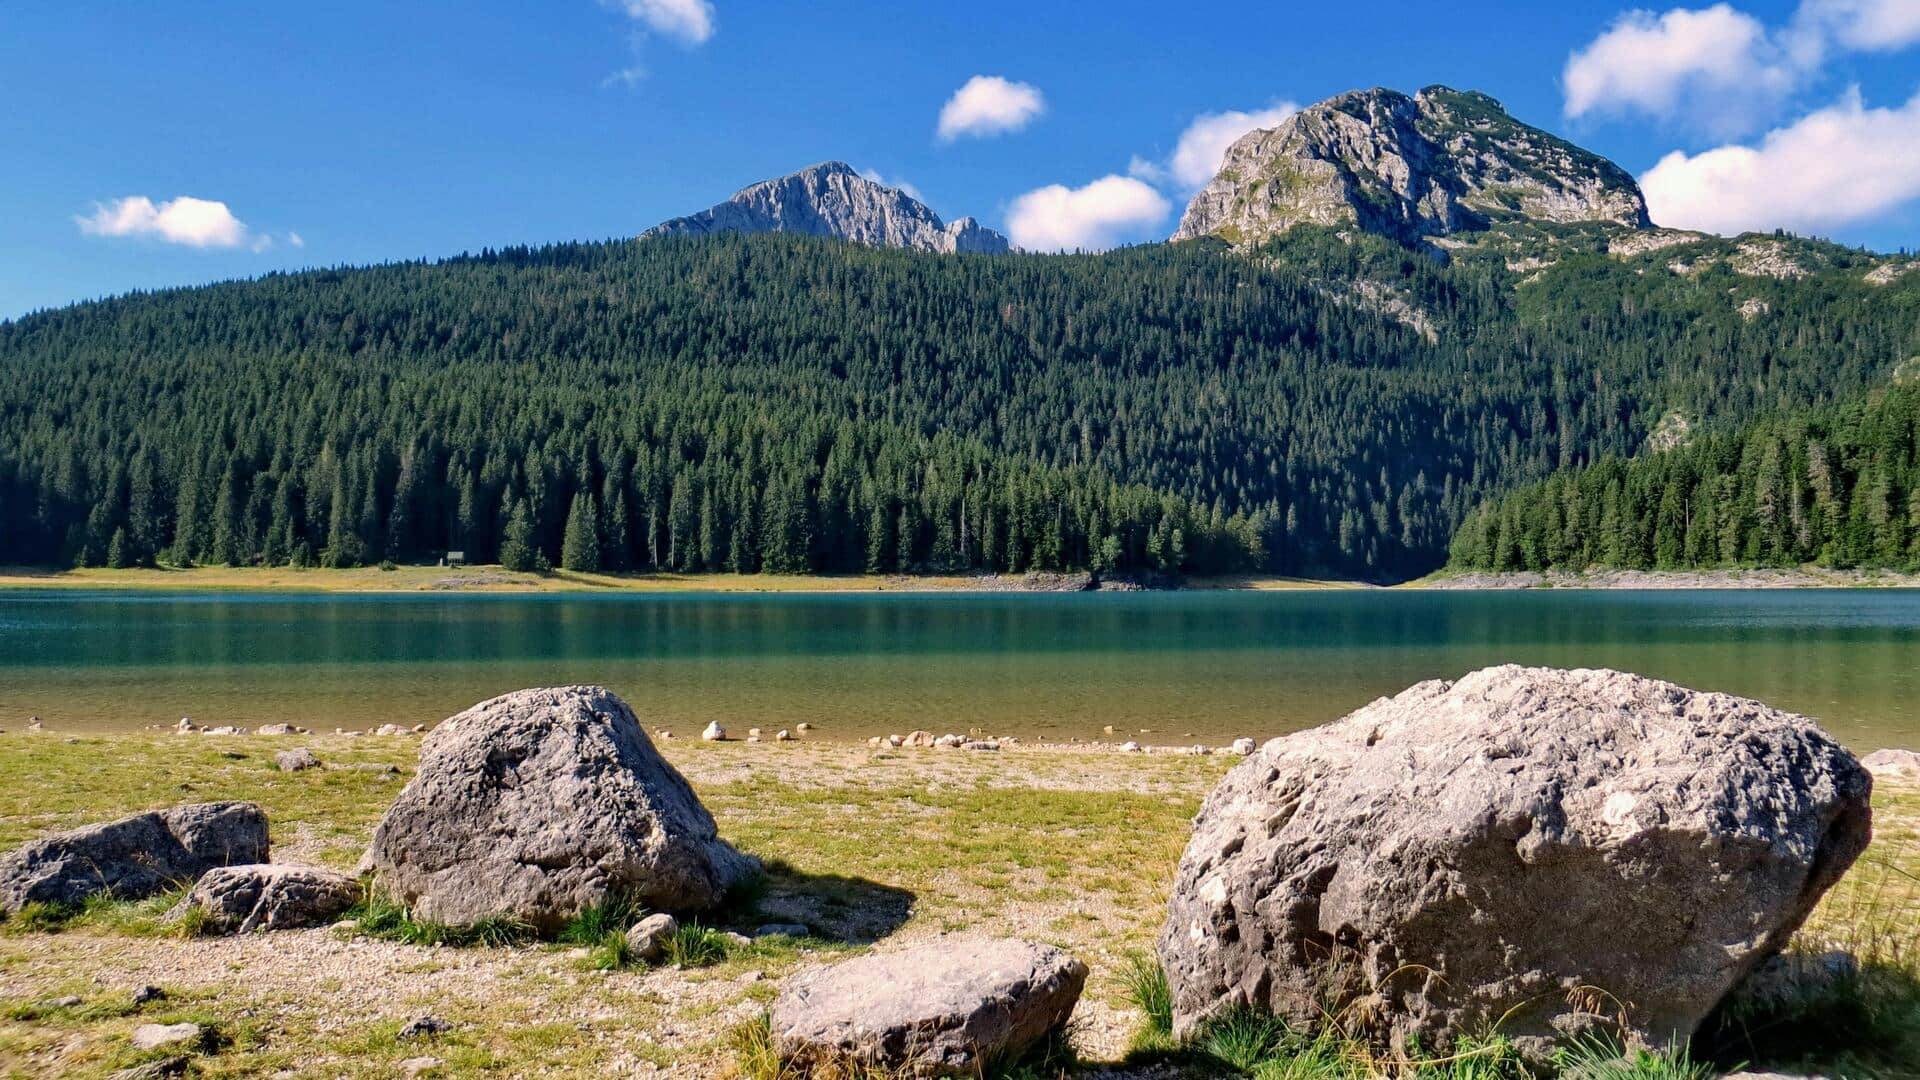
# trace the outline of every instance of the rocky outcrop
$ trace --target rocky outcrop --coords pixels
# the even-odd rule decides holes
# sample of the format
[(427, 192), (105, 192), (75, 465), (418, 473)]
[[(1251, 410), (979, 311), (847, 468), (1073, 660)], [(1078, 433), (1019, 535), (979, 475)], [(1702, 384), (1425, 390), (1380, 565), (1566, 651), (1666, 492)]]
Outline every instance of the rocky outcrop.
[(192, 882), (212, 868), (239, 863), (265, 862), (269, 848), (267, 821), (259, 807), (243, 801), (184, 805), (82, 828), (31, 842), (0, 860), (0, 908), (15, 912), (28, 903), (77, 904), (101, 893), (119, 899), (138, 899)]
[(181, 916), (194, 911), (200, 912), (199, 932), (209, 934), (234, 934), (322, 926), (333, 922), (360, 899), (361, 889), (354, 879), (329, 870), (295, 865), (255, 864), (213, 868), (200, 878), (178, 911)]
[(682, 776), (659, 755), (627, 704), (602, 687), (576, 686), (518, 691), (480, 704), (440, 724), (424, 741), (418, 771), (379, 823), (364, 864), (391, 895), (423, 918), (463, 925), (496, 915), (513, 916), (545, 931), (616, 895), (654, 910), (691, 911), (712, 907), (758, 866), (717, 837), (715, 823)]
[(798, 1074), (854, 1066), (921, 1076), (977, 1076), (988, 1063), (1009, 1062), (1067, 1023), (1086, 981), (1087, 967), (1056, 948), (1009, 939), (946, 936), (894, 953), (870, 955), (796, 976), (773, 1004), (770, 1020), (776, 1051)]
[(646, 231), (641, 237), (709, 234), (787, 232), (838, 238), (872, 246), (900, 248), (939, 253), (1005, 253), (1011, 249), (1005, 237), (967, 216), (947, 224), (925, 204), (899, 190), (867, 178), (843, 162), (826, 162), (789, 175), (755, 184), (706, 211), (664, 222)]
[(1863, 764), (1876, 778), (1920, 780), (1920, 752), (1896, 748), (1887, 748), (1872, 752), (1863, 759)]
[(1780, 948), (1870, 839), (1870, 778), (1859, 762), (1810, 721), (1752, 701), (1609, 671), (1507, 667), (1420, 684), (1321, 728), (1273, 740), (1233, 770), (1207, 798), (1183, 858), (1159, 949), (1170, 980), (1179, 1031), (1231, 1005), (1252, 1004), (1306, 1023), (1332, 1012), (1366, 1018), (1377, 1036), (1434, 1049), (1456, 1034), (1498, 1028), (1534, 1054), (1590, 1021), (1587, 1009), (1626, 1014), (1629, 1036), (1651, 1046), (1688, 1036), (1733, 986)]
[(1302, 224), (1358, 228), (1407, 242), (1486, 228), (1495, 221), (1600, 222), (1636, 229), (1651, 227), (1643, 197), (1632, 177), (1610, 161), (1509, 116), (1498, 102), (1484, 95), (1435, 86), (1413, 97), (1383, 89), (1350, 92), (1301, 110), (1274, 128), (1254, 131), (1232, 144), (1215, 179), (1190, 202), (1174, 240), (1216, 235), (1235, 243), (1256, 242)]

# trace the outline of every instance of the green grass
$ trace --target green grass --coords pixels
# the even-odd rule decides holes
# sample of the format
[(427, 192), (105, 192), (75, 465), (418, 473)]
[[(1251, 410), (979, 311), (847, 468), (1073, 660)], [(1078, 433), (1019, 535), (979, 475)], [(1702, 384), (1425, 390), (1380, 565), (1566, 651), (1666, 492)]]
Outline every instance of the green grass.
[(1659, 1051), (1623, 1048), (1616, 1042), (1599, 1036), (1589, 1036), (1568, 1042), (1555, 1055), (1555, 1065), (1561, 1076), (1573, 1080), (1711, 1080), (1722, 1071), (1706, 1063), (1693, 1060), (1688, 1047), (1682, 1045)]
[(511, 915), (490, 916), (470, 924), (456, 925), (415, 917), (407, 908), (370, 888), (361, 902), (349, 910), (343, 917), (356, 923), (357, 932), (368, 937), (422, 946), (501, 948), (531, 942), (537, 938), (535, 928)]

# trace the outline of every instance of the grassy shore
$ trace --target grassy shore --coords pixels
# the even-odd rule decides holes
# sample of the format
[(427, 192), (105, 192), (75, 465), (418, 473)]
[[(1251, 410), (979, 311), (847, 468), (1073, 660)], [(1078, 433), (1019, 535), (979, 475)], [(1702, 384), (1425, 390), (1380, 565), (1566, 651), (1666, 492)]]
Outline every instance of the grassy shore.
[[(184, 938), (160, 919), (163, 903), (105, 905), (51, 931), (13, 921), (0, 925), (0, 1076), (100, 1075), (148, 1060), (126, 1041), (134, 1025), (192, 1019), (218, 1035), (216, 1044), (193, 1060), (200, 1075), (390, 1077), (419, 1057), (440, 1061), (439, 1075), (726, 1076), (738, 1065), (739, 1043), (790, 971), (858, 951), (883, 938), (894, 944), (964, 929), (1043, 940), (1070, 949), (1093, 969), (1073, 1038), (1087, 1076), (1157, 1078), (1208, 1074), (1168, 1064), (1128, 986), (1139, 974), (1131, 959), (1153, 943), (1192, 813), (1233, 759), (1024, 749), (982, 754), (810, 744), (672, 743), (662, 748), (688, 776), (730, 840), (772, 865), (764, 895), (725, 918), (740, 927), (797, 919), (819, 935), (797, 943), (716, 951), (708, 967), (607, 969), (599, 954), (573, 944), (453, 949), (318, 930), (222, 939)], [(243, 798), (261, 803), (271, 818), (276, 858), (351, 869), (416, 759), (418, 738), (7, 735), (0, 749), (0, 849), (55, 830), (180, 801)], [(1920, 928), (1912, 883), (1920, 868), (1920, 791), (1880, 785), (1874, 850), (1829, 899), (1803, 936), (1810, 947), (1875, 939), (1912, 942)], [(274, 768), (274, 751), (307, 745), (330, 767), (291, 775)], [(426, 1013), (449, 1022), (450, 1031), (426, 1042), (400, 1039), (404, 1023)], [(136, 1008), (128, 995), (143, 984), (162, 987), (166, 1000)]]
[[(543, 573), (512, 572), (496, 566), (459, 567), (401, 566), (388, 570), (372, 567), (325, 569), (205, 567), (50, 570), (27, 568), (0, 568), (0, 590), (59, 589), (153, 591), (378, 593), (414, 592), (546, 593), (551, 592), (718, 592), (733, 593), (1024, 592), (1019, 576), (955, 575), (799, 575), (707, 573), (587, 573), (559, 570)], [(1183, 582), (1183, 588), (1245, 590), (1367, 588), (1362, 583), (1264, 576), (1198, 577)]]

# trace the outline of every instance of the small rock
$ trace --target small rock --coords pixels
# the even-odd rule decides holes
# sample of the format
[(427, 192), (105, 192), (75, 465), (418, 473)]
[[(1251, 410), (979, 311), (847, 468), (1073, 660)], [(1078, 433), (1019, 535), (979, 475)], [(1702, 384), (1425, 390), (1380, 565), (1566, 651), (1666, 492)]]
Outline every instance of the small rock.
[(993, 740), (974, 740), (963, 743), (962, 749), (973, 751), (996, 751), (1000, 750), (1000, 744)]
[(44, 730), (44, 726), (41, 720), (36, 715), (28, 719), (25, 729), (30, 732), (38, 732)]
[(837, 1069), (852, 1060), (889, 1075), (981, 1075), (989, 1061), (1012, 1059), (1067, 1024), (1085, 982), (1088, 968), (1056, 948), (1007, 939), (941, 938), (898, 952), (871, 955), (803, 973), (790, 980), (770, 1011), (771, 1032), (779, 1057), (800, 1075)]
[(886, 740), (880, 736), (872, 736), (867, 741), (868, 745), (877, 747), (885, 744)]
[(678, 922), (671, 914), (657, 913), (644, 918), (630, 928), (625, 936), (628, 949), (638, 959), (648, 962), (657, 960), (664, 952), (666, 943), (678, 930)]
[(719, 935), (722, 939), (727, 941), (730, 945), (737, 946), (745, 946), (751, 944), (751, 939), (744, 935), (737, 932), (729, 931), (724, 931)]
[(1920, 779), (1920, 753), (1913, 750), (1888, 748), (1875, 751), (1862, 759), (1862, 764), (1877, 777), (1907, 777)]
[(372, 733), (381, 737), (388, 737), (404, 735), (410, 733), (408, 729), (395, 724), (388, 723), (381, 726)]
[(906, 737), (896, 734), (892, 734), (887, 737), (886, 741), (888, 745), (894, 748), (898, 748), (904, 746), (906, 742)]
[(141, 1007), (150, 1003), (167, 999), (167, 993), (158, 986), (148, 985), (143, 985), (134, 990), (131, 995), (132, 1004), (136, 1007)]
[(1241, 737), (1234, 740), (1231, 746), (1232, 752), (1240, 756), (1248, 756), (1255, 752), (1257, 745), (1256, 741), (1249, 737)]
[(813, 725), (808, 722), (801, 722), (796, 725), (796, 730), (803, 733), (813, 730)]
[(417, 1077), (438, 1070), (444, 1063), (438, 1058), (422, 1056), (403, 1060), (397, 1064), (405, 1077), (410, 1078)]
[(356, 880), (330, 870), (282, 864), (259, 864), (222, 867), (209, 870), (195, 885), (178, 911), (182, 913), (197, 909), (203, 913), (202, 931), (211, 934), (237, 934), (326, 925), (360, 899), (361, 890)]
[(1142, 748), (1139, 743), (1132, 741), (1127, 741), (1120, 746), (1120, 751), (1126, 753), (1136, 753), (1141, 752)]
[(903, 745), (910, 747), (930, 748), (935, 744), (936, 738), (931, 732), (923, 730), (915, 730), (905, 737)]
[(782, 729), (775, 734), (774, 738), (776, 742), (784, 742), (793, 740), (793, 736), (787, 729)]
[(433, 1015), (422, 1015), (408, 1022), (397, 1034), (397, 1039), (406, 1040), (438, 1036), (451, 1030), (451, 1024)]
[(300, 748), (276, 753), (276, 762), (278, 769), (283, 772), (296, 772), (319, 767), (321, 763), (309, 749)]
[(795, 923), (774, 923), (760, 926), (753, 933), (754, 939), (781, 936), (793, 938), (803, 938), (810, 935), (810, 931), (807, 926)]
[(73, 995), (69, 995), (53, 999), (49, 1003), (51, 1006), (61, 1008), (70, 1008), (83, 1004), (84, 999), (78, 996)]
[(703, 731), (701, 738), (705, 741), (724, 741), (726, 737), (725, 729), (717, 720), (709, 723)]
[(264, 736), (281, 736), (294, 734), (295, 730), (292, 725), (285, 723), (273, 723), (264, 725), (256, 729), (256, 734)]
[(410, 733), (417, 734), (422, 734), (427, 730), (426, 725), (423, 723), (414, 725), (410, 730)]
[(205, 1029), (194, 1023), (180, 1023), (171, 1025), (147, 1024), (135, 1028), (130, 1037), (131, 1044), (138, 1050), (147, 1051), (201, 1041), (205, 1035)]
[(1103, 734), (1111, 736), (1115, 734), (1117, 729), (1112, 725), (1105, 725), (1102, 729)]
[(201, 734), (209, 736), (238, 736), (246, 734), (246, 729), (231, 725), (205, 728), (200, 730)]

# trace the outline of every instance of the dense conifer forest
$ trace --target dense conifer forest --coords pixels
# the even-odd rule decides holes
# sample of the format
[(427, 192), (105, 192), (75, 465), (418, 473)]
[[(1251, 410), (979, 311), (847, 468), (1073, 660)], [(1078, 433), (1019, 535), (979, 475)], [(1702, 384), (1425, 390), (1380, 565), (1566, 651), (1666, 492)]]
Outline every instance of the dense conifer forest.
[[(442, 261), (311, 272), (88, 303), (0, 324), (0, 564), (356, 564), (429, 560), (449, 549), (509, 565), (789, 572), (1087, 568), (1116, 571), (1319, 573), (1388, 580), (1439, 566), (1455, 529), (1481, 501), (1566, 468), (1577, 485), (1636, 452), (1667, 414), (1699, 418), (1700, 448), (1737, 445), (1742, 424), (1863, 394), (1920, 347), (1920, 273), (1888, 286), (1864, 285), (1854, 255), (1826, 248), (1822, 271), (1792, 281), (1742, 276), (1723, 266), (1682, 275), (1603, 255), (1603, 239), (1545, 269), (1463, 257), (1448, 264), (1384, 241), (1300, 230), (1251, 257), (1205, 241), (1078, 256), (933, 256), (788, 236), (673, 238), (496, 251)], [(1822, 437), (1837, 484), (1852, 460), (1843, 439)], [(1741, 535), (1739, 558), (1773, 558), (1775, 540)], [(1786, 489), (1774, 522), (1799, 542)], [(1883, 482), (1913, 492), (1910, 428), (1906, 473)], [(1807, 541), (1817, 554), (1828, 541), (1824, 516)], [(1755, 296), (1769, 305), (1764, 319), (1737, 310)]]
[(1452, 543), (1451, 569), (1499, 571), (1596, 568), (1661, 569), (1752, 566), (1920, 567), (1920, 382), (1911, 382), (1837, 406), (1764, 420), (1741, 432), (1708, 434), (1680, 447), (1627, 460), (1610, 458), (1507, 494), (1469, 516)]

